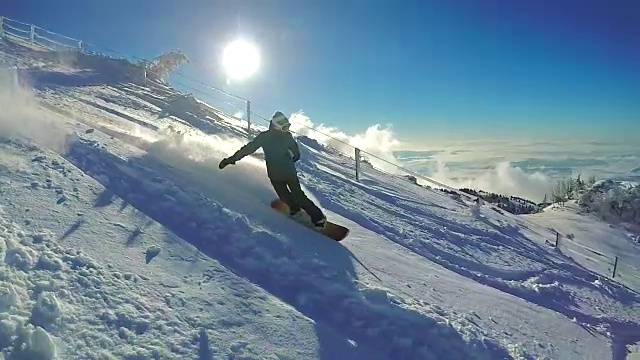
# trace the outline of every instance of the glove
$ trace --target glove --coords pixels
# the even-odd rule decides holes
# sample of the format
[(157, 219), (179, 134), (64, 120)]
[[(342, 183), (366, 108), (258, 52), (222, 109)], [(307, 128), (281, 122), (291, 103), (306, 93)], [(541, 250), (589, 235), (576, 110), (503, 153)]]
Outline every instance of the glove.
[(228, 158), (224, 158), (219, 164), (219, 169), (222, 169), (228, 165), (233, 164), (236, 162)]
[(289, 153), (293, 162), (295, 163), (296, 162), (299, 160), (299, 157), (294, 154), (292, 150), (289, 149)]

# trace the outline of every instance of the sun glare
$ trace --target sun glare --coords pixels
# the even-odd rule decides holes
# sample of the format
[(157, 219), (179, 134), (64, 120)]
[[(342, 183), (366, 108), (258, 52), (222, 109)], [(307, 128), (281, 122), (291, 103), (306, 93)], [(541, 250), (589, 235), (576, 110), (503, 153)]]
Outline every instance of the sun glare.
[(256, 72), (259, 66), (260, 58), (257, 48), (252, 44), (243, 40), (236, 40), (227, 45), (223, 54), (223, 65), (229, 77), (235, 79), (244, 79)]

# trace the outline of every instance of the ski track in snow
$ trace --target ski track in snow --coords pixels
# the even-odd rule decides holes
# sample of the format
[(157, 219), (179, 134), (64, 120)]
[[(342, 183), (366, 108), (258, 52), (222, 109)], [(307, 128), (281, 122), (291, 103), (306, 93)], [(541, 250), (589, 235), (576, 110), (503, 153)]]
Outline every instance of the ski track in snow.
[[(331, 243), (319, 245), (325, 248), (317, 251), (330, 252), (312, 262), (299, 260), (296, 254), (305, 250), (266, 231), (256, 231), (247, 218), (237, 213), (232, 213), (215, 202), (199, 194), (207, 194), (206, 184), (194, 184), (189, 187), (201, 186), (198, 192), (188, 191), (186, 187), (162, 184), (164, 178), (180, 183), (181, 174), (171, 175), (164, 165), (143, 157), (129, 158), (128, 170), (122, 171), (126, 165), (111, 154), (102, 152), (90, 142), (71, 148), (69, 158), (86, 172), (97, 178), (106, 178), (107, 192), (117, 195), (160, 222), (207, 254), (296, 307), (300, 311), (343, 331), (352, 339), (372, 344), (378, 342), (385, 353), (394, 354), (402, 358), (410, 358), (412, 353), (423, 351), (435, 354), (440, 358), (445, 356), (466, 357), (469, 353), (480, 354), (484, 346), (474, 349), (473, 344), (468, 344), (460, 337), (456, 340), (454, 328), (401, 306), (400, 300), (388, 299), (371, 303), (360, 296), (348, 274), (353, 272), (349, 257), (339, 245)], [(265, 205), (263, 212), (265, 223), (280, 223), (282, 227), (290, 225)], [(290, 237), (301, 239), (317, 235), (300, 230)], [(338, 271), (324, 261), (338, 262), (347, 268)], [(432, 333), (423, 333), (426, 328), (432, 329)], [(164, 174), (160, 178), (153, 168)], [(133, 166), (136, 172), (127, 174)], [(252, 208), (257, 204), (253, 202), (248, 206)], [(208, 189), (217, 193), (220, 189)], [(237, 195), (231, 201), (239, 201)], [(389, 342), (383, 339), (394, 339)]]
[[(205, 258), (194, 249), (189, 250), (178, 238), (149, 218), (118, 199), (99, 196), (106, 190), (54, 154), (35, 149), (19, 157), (10, 157), (19, 146), (14, 143), (7, 149), (3, 146), (2, 159), (23, 159), (11, 164), (28, 172), (3, 181), (3, 196), (20, 201), (3, 205), (12, 219), (21, 219), (23, 230), (16, 224), (2, 224), (8, 229), (4, 238), (7, 250), (4, 257), (8, 272), (2, 275), (3, 288), (19, 290), (19, 301), (5, 302), (11, 305), (0, 314), (10, 328), (21, 328), (20, 324), (30, 318), (34, 301), (39, 301), (38, 293), (55, 294), (57, 302), (50, 311), (60, 314), (49, 322), (36, 322), (61, 339), (71, 339), (58, 343), (58, 351), (63, 357), (102, 358), (108, 354), (117, 358), (194, 358), (203, 340), (215, 345), (209, 350), (214, 356), (255, 356), (266, 354), (284, 357), (312, 357), (315, 344), (304, 344), (304, 337), (295, 350), (286, 350), (287, 344), (298, 335), (313, 332), (314, 325), (302, 316), (294, 314), (285, 308), (273, 307), (267, 293)], [(42, 202), (50, 204), (57, 216), (52, 218), (40, 209)], [(318, 327), (318, 334), (326, 333), (326, 340), (335, 343), (335, 336), (326, 329)], [(257, 315), (272, 318), (267, 322), (256, 322), (251, 319)], [(160, 248), (161, 252), (154, 259), (146, 251)], [(204, 337), (198, 332), (200, 328), (215, 330)], [(22, 358), (14, 350), (9, 358)], [(13, 350), (19, 346), (17, 342), (8, 346)], [(8, 339), (14, 334), (7, 331), (3, 332)], [(252, 341), (256, 335), (266, 340)]]
[[(360, 183), (353, 180), (352, 160), (300, 138), (303, 155), (299, 167), (303, 184), (330, 216), (350, 226), (352, 234), (339, 245), (292, 223), (267, 207), (274, 194), (268, 187), (259, 155), (220, 173), (217, 162), (245, 141), (242, 127), (218, 112), (205, 118), (185, 113), (185, 105), (141, 87), (123, 84), (76, 86), (80, 76), (50, 62), (52, 58), (2, 43), (3, 60), (23, 66), (47, 66), (47, 70), (27, 70), (37, 91), (38, 101), (68, 133), (63, 148), (53, 152), (25, 140), (5, 139), (1, 146), (0, 172), (2, 203), (0, 259), (0, 313), (0, 347), (8, 359), (50, 359), (54, 351), (63, 356), (90, 358), (307, 358), (490, 359), (503, 358), (624, 359), (626, 346), (640, 340), (638, 294), (600, 276), (545, 245), (544, 220), (535, 231), (519, 219), (482, 208), (480, 217), (473, 214), (471, 202), (439, 191), (429, 190), (367, 167)], [(233, 142), (229, 149), (218, 149), (191, 139), (194, 128)]]

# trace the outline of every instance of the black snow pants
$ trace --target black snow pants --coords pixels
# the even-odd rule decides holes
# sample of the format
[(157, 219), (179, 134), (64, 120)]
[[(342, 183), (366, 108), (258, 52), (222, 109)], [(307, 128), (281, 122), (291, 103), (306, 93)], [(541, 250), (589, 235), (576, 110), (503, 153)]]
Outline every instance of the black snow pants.
[(300, 210), (301, 208), (305, 210), (310, 217), (312, 222), (316, 222), (324, 217), (324, 215), (320, 209), (306, 196), (302, 189), (297, 176), (293, 176), (282, 180), (275, 180), (271, 179), (271, 183), (280, 199), (284, 201), (289, 207), (292, 214)]

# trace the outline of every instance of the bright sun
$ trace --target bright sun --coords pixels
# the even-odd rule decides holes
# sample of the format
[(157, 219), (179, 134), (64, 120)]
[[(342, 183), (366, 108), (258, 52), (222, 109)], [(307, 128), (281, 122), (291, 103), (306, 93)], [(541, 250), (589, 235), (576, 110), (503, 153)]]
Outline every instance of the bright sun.
[(260, 58), (257, 48), (252, 44), (243, 40), (236, 40), (227, 45), (223, 54), (223, 64), (230, 78), (239, 79), (243, 79), (253, 74), (258, 69)]

